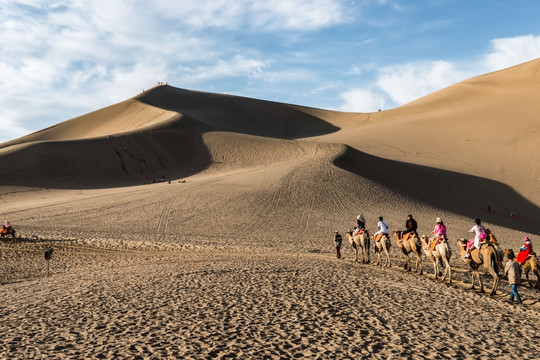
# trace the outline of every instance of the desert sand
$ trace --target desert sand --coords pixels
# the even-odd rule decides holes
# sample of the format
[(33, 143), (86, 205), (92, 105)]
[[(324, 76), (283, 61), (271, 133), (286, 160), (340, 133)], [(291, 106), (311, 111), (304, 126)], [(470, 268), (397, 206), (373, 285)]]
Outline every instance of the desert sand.
[[(528, 359), (539, 359), (540, 290), (519, 286), (524, 306), (507, 303), (510, 287), (504, 278), (494, 296), (470, 289), (471, 271), (460, 259), (456, 239), (467, 236), (476, 216), (495, 233), (502, 248), (518, 249), (528, 235), (536, 246), (540, 232), (539, 85), (540, 59), (514, 67), (467, 80), (395, 109), (366, 114), (338, 112), (227, 95), (206, 93), (160, 85), (127, 100), (0, 145), (0, 161), (7, 170), (0, 173), (1, 214), (18, 230), (18, 241), (0, 240), (0, 358), (142, 358), (219, 358)], [(383, 215), (391, 231), (403, 229), (408, 214), (414, 214), (421, 234), (430, 234), (438, 216), (446, 222), (452, 250), (452, 284), (434, 279), (432, 263), (423, 256), (424, 274), (403, 270), (404, 258), (393, 241), (391, 269), (376, 266), (373, 252), (370, 264), (355, 263), (353, 250), (345, 240), (342, 260), (334, 257), (333, 230), (343, 233), (353, 227), (358, 213), (365, 215), (368, 229), (375, 231), (378, 217)], [(47, 278), (44, 250), (53, 248)], [(485, 274), (484, 284), (488, 291), (493, 279)]]

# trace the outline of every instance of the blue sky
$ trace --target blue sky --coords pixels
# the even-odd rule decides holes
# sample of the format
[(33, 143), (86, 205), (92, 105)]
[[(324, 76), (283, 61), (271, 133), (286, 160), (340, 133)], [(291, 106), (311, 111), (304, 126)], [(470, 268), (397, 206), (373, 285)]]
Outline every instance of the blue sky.
[(0, 0), (0, 126), (5, 130), (0, 136), (0, 141), (6, 141), (126, 99), (162, 81), (181, 88), (238, 95), (268, 100), (336, 110), (367, 112), (393, 108), (465, 79), (511, 66), (540, 57), (540, 2), (535, 0), (508, 1), (504, 0), (304, 0), (199, 0), (195, 1), (145, 0), (72, 0)]

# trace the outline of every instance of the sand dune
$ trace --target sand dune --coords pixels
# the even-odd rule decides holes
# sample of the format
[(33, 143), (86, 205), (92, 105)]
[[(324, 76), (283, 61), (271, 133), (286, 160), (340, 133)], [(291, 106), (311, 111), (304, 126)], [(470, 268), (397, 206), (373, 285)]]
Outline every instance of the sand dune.
[[(22, 238), (16, 243), (0, 241), (1, 331), (9, 335), (0, 347), (1, 358), (64, 357), (139, 358), (280, 358), (302, 357), (323, 358), (537, 358), (538, 345), (522, 340), (531, 337), (540, 318), (539, 290), (520, 288), (526, 305), (522, 309), (506, 303), (509, 288), (505, 279), (494, 298), (467, 289), (471, 273), (458, 257), (455, 239), (466, 236), (474, 218), (480, 216), (502, 244), (517, 251), (525, 234), (535, 239), (540, 232), (538, 139), (540, 103), (537, 98), (539, 59), (513, 68), (467, 80), (396, 109), (367, 114), (345, 113), (245, 98), (158, 86), (128, 100), (0, 145), (0, 159), (6, 170), (0, 176), (2, 215), (13, 223)], [(403, 256), (393, 245), (391, 270), (352, 263), (352, 248), (344, 245), (345, 260), (333, 259), (332, 231), (351, 229), (358, 213), (364, 213), (371, 231), (382, 214), (392, 230), (403, 228), (407, 213), (414, 213), (421, 234), (431, 234), (436, 216), (444, 217), (453, 249), (454, 284), (435, 282), (430, 262), (424, 257), (425, 275), (403, 272)], [(50, 278), (45, 278), (44, 249), (54, 248)]]

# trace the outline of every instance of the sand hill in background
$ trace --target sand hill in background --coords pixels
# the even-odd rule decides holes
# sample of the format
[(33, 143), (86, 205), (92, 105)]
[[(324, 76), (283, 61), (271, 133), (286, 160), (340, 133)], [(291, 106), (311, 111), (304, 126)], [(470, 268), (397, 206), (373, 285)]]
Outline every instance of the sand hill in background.
[[(505, 247), (518, 249), (525, 234), (535, 238), (540, 232), (540, 165), (538, 156), (540, 59), (511, 68), (467, 80), (395, 109), (366, 114), (338, 112), (227, 95), (198, 92), (161, 85), (125, 101), (0, 145), (0, 161), (7, 170), (0, 174), (2, 215), (13, 222), (23, 239), (17, 243), (0, 243), (1, 303), (9, 305), (0, 310), (3, 332), (9, 335), (0, 350), (5, 357), (34, 358), (60, 354), (68, 358), (93, 357), (243, 357), (385, 358), (534, 358), (539, 346), (523, 347), (522, 339), (529, 336), (539, 319), (537, 290), (523, 289), (525, 310), (506, 304), (508, 285), (505, 281), (493, 299), (469, 290), (470, 274), (457, 254), (456, 238), (466, 236), (474, 218), (481, 217)], [(402, 229), (407, 215), (412, 212), (419, 223), (419, 233), (430, 234), (438, 215), (446, 221), (453, 250), (454, 284), (449, 286), (433, 280), (430, 262), (424, 257), (426, 276), (402, 272), (403, 257), (394, 245), (392, 270), (351, 263), (352, 249), (344, 246), (345, 261), (333, 260), (332, 230), (350, 230), (358, 213), (365, 214), (368, 229), (374, 230), (379, 216), (383, 215), (391, 230)], [(53, 277), (44, 278), (43, 249), (54, 247)], [(442, 340), (441, 349), (424, 344), (435, 334)], [(478, 342), (469, 334), (493, 333), (488, 342)], [(518, 325), (524, 317), (532, 319), (528, 326)]]

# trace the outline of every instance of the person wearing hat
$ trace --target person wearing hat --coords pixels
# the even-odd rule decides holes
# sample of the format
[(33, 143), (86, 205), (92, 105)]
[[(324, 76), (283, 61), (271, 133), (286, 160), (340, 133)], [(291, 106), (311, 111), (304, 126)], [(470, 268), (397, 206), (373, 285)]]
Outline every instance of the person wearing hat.
[(446, 238), (446, 231), (447, 229), (442, 220), (439, 216), (436, 220), (436, 224), (434, 229), (432, 233), (438, 238)]
[(409, 214), (405, 225), (406, 229), (403, 233), (403, 236), (404, 238), (407, 233), (412, 233), (418, 236), (417, 229), (418, 226), (416, 221), (411, 214)]
[(361, 214), (359, 214), (356, 218), (356, 226), (355, 230), (352, 235), (353, 237), (358, 234), (365, 230), (365, 220), (363, 215)]
[(339, 233), (338, 230), (335, 230), (334, 233), (334, 240), (336, 251), (336, 258), (339, 259), (341, 258), (340, 247), (341, 249), (342, 241), (342, 237)]
[(529, 255), (533, 253), (532, 244), (532, 242), (529, 237), (526, 236), (524, 239), (524, 245), (521, 247), (516, 259), (518, 263), (522, 264), (528, 259)]
[(508, 261), (506, 264), (504, 272), (505, 276), (507, 276), (509, 284), (511, 288), (511, 294), (509, 300), (510, 303), (513, 303), (514, 298), (516, 298), (518, 304), (522, 304), (522, 301), (517, 291), (517, 288), (520, 283), (521, 279), (521, 267), (519, 263), (514, 260), (514, 256), (513, 252), (507, 255)]

